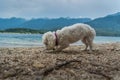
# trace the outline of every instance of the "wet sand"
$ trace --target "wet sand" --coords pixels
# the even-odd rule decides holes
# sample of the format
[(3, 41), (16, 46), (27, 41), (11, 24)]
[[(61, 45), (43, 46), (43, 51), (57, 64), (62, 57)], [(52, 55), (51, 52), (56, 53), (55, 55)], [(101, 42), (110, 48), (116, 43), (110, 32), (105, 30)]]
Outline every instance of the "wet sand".
[[(84, 51), (83, 50), (85, 46), (83, 45), (77, 46), (79, 45), (73, 45), (67, 48), (61, 52), (54, 52), (44, 51), (44, 47), (19, 48), (0, 48), (0, 80), (42, 80), (120, 80), (120, 43), (108, 43), (104, 44), (94, 44), (94, 52)], [(56, 65), (62, 64), (65, 62), (69, 61), (71, 60), (77, 60), (79, 61), (74, 61), (64, 65), (56, 68)], [(47, 71), (46, 75), (41, 72), (44, 71), (52, 67), (52, 71)]]

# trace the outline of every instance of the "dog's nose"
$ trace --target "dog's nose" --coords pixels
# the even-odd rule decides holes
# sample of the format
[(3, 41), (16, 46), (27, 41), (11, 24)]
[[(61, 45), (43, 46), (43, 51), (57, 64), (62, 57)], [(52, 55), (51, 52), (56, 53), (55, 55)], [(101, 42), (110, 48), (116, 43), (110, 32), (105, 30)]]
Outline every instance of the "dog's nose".
[(55, 50), (55, 48), (52, 49)]

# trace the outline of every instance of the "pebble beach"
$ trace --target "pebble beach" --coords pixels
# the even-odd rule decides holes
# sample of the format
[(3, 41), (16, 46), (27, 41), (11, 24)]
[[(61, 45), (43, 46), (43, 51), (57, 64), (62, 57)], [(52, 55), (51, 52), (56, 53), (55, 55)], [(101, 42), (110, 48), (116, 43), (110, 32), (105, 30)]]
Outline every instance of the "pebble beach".
[(26, 48), (28, 47), (8, 48), (0, 48), (0, 80), (120, 80), (120, 43), (118, 42), (114, 43), (110, 43), (98, 44), (94, 44), (94, 48), (93, 52), (85, 51), (83, 51), (83, 50), (85, 46), (83, 45), (72, 45), (60, 52), (56, 52), (48, 51), (44, 50), (44, 47), (32, 47)]

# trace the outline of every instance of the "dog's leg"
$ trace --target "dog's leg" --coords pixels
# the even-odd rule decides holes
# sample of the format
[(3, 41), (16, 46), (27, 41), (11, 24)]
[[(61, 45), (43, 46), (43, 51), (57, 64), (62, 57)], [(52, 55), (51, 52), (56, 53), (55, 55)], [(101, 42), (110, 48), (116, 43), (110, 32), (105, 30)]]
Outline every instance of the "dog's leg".
[(93, 46), (91, 45), (93, 45), (91, 41), (89, 47), (90, 47), (90, 51), (94, 50), (93, 49)]
[(66, 44), (62, 45), (59, 45), (56, 49), (56, 51), (61, 51), (70, 45), (67, 44), (65, 45)]
[(62, 49), (60, 45), (58, 46), (56, 46), (55, 51), (55, 52), (59, 52), (63, 50)]
[(86, 51), (88, 47), (88, 43), (86, 39), (86, 37), (82, 39), (82, 41), (85, 45), (86, 46), (84, 50)]
[(87, 39), (90, 50), (92, 53), (93, 47), (93, 38), (92, 40), (89, 36)]

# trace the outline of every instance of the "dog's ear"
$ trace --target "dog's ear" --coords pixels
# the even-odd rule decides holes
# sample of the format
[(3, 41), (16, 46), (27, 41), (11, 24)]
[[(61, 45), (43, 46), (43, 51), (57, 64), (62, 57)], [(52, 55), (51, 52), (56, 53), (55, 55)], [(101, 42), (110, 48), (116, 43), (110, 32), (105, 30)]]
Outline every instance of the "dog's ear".
[(51, 33), (49, 36), (49, 41), (48, 41), (51, 46), (54, 47), (55, 45), (55, 37), (54, 33)]
[(45, 44), (47, 43), (47, 38), (46, 34), (47, 33), (43, 34), (42, 39), (42, 43)]

